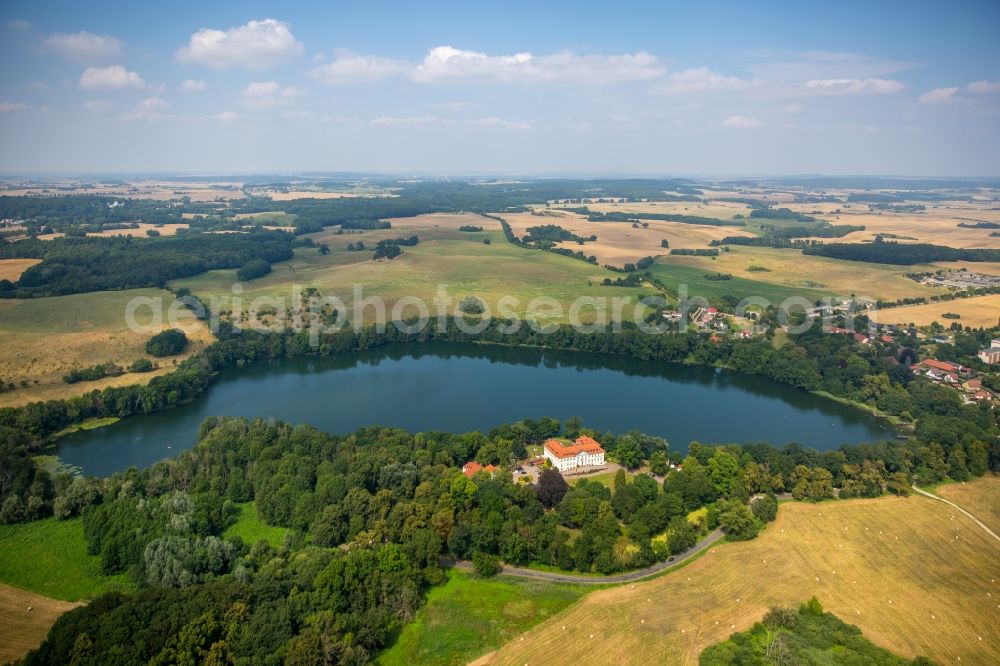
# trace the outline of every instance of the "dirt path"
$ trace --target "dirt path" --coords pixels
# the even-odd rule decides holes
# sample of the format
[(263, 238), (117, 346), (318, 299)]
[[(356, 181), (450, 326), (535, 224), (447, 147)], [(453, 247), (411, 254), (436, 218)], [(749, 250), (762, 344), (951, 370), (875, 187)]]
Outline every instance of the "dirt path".
[[(660, 562), (640, 570), (618, 574), (603, 576), (590, 576), (579, 574), (559, 573), (529, 569), (504, 565), (500, 574), (556, 582), (583, 584), (606, 584), (627, 582), (640, 580), (654, 575), (679, 564), (695, 555), (722, 538), (723, 533), (720, 529), (716, 529), (689, 549), (673, 557), (669, 561)], [(465, 570), (472, 570), (472, 564), (467, 561), (457, 561), (452, 566)]]
[(1000, 541), (1000, 537), (991, 529), (972, 514), (957, 504), (942, 497), (921, 489), (914, 485), (913, 489), (918, 493), (929, 498), (942, 502), (956, 509), (979, 525), (985, 532), (998, 541)]

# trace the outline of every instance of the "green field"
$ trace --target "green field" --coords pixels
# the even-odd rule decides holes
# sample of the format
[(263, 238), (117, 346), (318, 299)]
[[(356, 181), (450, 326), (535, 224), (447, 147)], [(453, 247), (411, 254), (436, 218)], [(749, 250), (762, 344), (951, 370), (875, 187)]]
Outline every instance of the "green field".
[(235, 216), (235, 219), (241, 220), (249, 224), (253, 224), (271, 226), (293, 226), (298, 215), (288, 213), (281, 211), (270, 211), (257, 213), (239, 214)]
[(661, 258), (650, 268), (650, 272), (671, 290), (676, 292), (680, 285), (687, 285), (687, 298), (702, 297), (709, 300), (729, 296), (739, 299), (750, 297), (762, 297), (776, 305), (790, 297), (803, 297), (811, 302), (836, 295), (833, 291), (776, 284), (734, 276), (727, 280), (710, 280), (705, 276), (726, 271), (720, 268), (682, 265)]
[(127, 575), (105, 576), (100, 573), (99, 557), (87, 554), (81, 518), (59, 521), (55, 517), (29, 523), (0, 526), (0, 582), (57, 599), (72, 601), (95, 597), (109, 591), (132, 588)]
[(417, 612), (415, 619), (403, 628), (394, 644), (379, 656), (378, 663), (384, 666), (423, 663), (446, 664), (461, 664), (497, 648), (518, 634), (568, 607), (593, 587), (551, 583), (511, 578), (479, 579), (467, 573), (451, 570), (446, 584), (430, 589), (425, 605)]
[[(452, 301), (451, 311), (464, 296), (477, 295), (494, 311), (499, 298), (510, 295), (520, 301), (510, 309), (523, 317), (530, 300), (543, 296), (555, 299), (563, 306), (563, 317), (545, 318), (554, 321), (566, 321), (569, 305), (576, 297), (585, 296), (597, 298), (630, 297), (653, 293), (650, 289), (601, 286), (602, 279), (620, 276), (604, 268), (552, 253), (526, 249), (509, 244), (493, 220), (465, 214), (464, 218), (488, 229), (482, 232), (466, 233), (445, 225), (421, 224), (390, 229), (338, 235), (329, 230), (313, 236), (317, 241), (329, 244), (330, 254), (323, 256), (314, 248), (299, 249), (292, 260), (274, 265), (272, 274), (243, 284), (242, 301), (245, 310), (254, 298), (264, 296), (290, 302), (293, 285), (318, 288), (323, 295), (339, 297), (351, 308), (353, 301), (354, 285), (361, 285), (364, 297), (381, 297), (391, 314), (392, 305), (404, 297), (413, 296), (423, 299), (436, 315), (433, 300), (440, 284), (445, 286)], [(231, 298), (235, 270), (218, 270), (171, 283), (177, 287), (186, 287), (203, 298)], [(419, 246), (403, 247), (403, 255), (391, 261), (372, 262), (372, 250), (348, 251), (347, 244), (361, 241), (371, 250), (380, 239), (416, 235), (420, 238)], [(369, 322), (374, 317), (374, 308), (367, 307), (363, 318)], [(580, 319), (589, 322), (592, 310), (584, 307)], [(401, 311), (404, 317), (417, 314), (412, 306)], [(633, 307), (625, 311), (630, 318)]]
[(263, 523), (258, 517), (255, 502), (237, 504), (239, 511), (237, 522), (225, 530), (222, 537), (229, 539), (240, 537), (246, 545), (252, 545), (262, 540), (275, 547), (281, 546), (284, 542), (285, 537), (288, 532), (288, 528), (270, 526)]

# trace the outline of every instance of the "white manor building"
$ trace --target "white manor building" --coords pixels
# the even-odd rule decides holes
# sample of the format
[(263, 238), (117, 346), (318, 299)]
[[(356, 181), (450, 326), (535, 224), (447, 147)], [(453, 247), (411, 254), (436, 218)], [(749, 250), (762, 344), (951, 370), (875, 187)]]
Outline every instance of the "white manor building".
[(600, 465), (605, 464), (605, 451), (595, 440), (588, 436), (581, 436), (575, 440), (574, 444), (566, 444), (557, 440), (551, 439), (545, 442), (543, 449), (544, 457), (551, 462), (553, 467), (563, 472), (581, 467)]

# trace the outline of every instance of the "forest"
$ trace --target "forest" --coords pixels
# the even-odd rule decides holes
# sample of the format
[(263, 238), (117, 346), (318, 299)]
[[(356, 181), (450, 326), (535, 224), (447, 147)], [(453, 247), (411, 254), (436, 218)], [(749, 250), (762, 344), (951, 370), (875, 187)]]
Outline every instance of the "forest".
[(34, 258), (43, 260), (24, 272), (16, 283), (5, 280), (0, 281), (0, 297), (23, 298), (145, 287), (164, 287), (169, 280), (195, 275), (212, 269), (237, 268), (257, 259), (272, 263), (292, 258), (293, 236), (284, 232), (260, 230), (245, 234), (221, 234), (191, 233), (152, 238), (106, 237), (62, 238), (46, 241), (31, 239), (0, 243), (0, 258)]
[(941, 261), (1000, 262), (1000, 249), (958, 249), (945, 246), (923, 243), (900, 244), (894, 241), (887, 241), (877, 238), (871, 243), (838, 243), (812, 244), (802, 250), (804, 254), (821, 256), (837, 259), (901, 265), (911, 265)]

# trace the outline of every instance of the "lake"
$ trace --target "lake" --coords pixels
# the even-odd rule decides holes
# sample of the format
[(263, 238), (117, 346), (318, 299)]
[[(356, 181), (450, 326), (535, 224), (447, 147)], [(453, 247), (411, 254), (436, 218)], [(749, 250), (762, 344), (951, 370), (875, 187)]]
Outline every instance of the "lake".
[(723, 370), (584, 353), (474, 345), (428, 344), (417, 346), (395, 346), (335, 357), (303, 357), (224, 370), (199, 400), (176, 408), (128, 418), (106, 427), (73, 433), (58, 440), (56, 452), (65, 463), (81, 467), (86, 474), (102, 476), (134, 466), (144, 467), (194, 446), (200, 423), (208, 416), (262, 417), (307, 424), (340, 435), (367, 425), (380, 424), (415, 431), (438, 430), (457, 432), (481, 430), (527, 418), (581, 416), (586, 427), (618, 433), (634, 429), (666, 438), (673, 450), (685, 451), (689, 442), (720, 443), (759, 441), (780, 445), (792, 442), (822, 450), (895, 436), (890, 427), (863, 411), (768, 380)]

